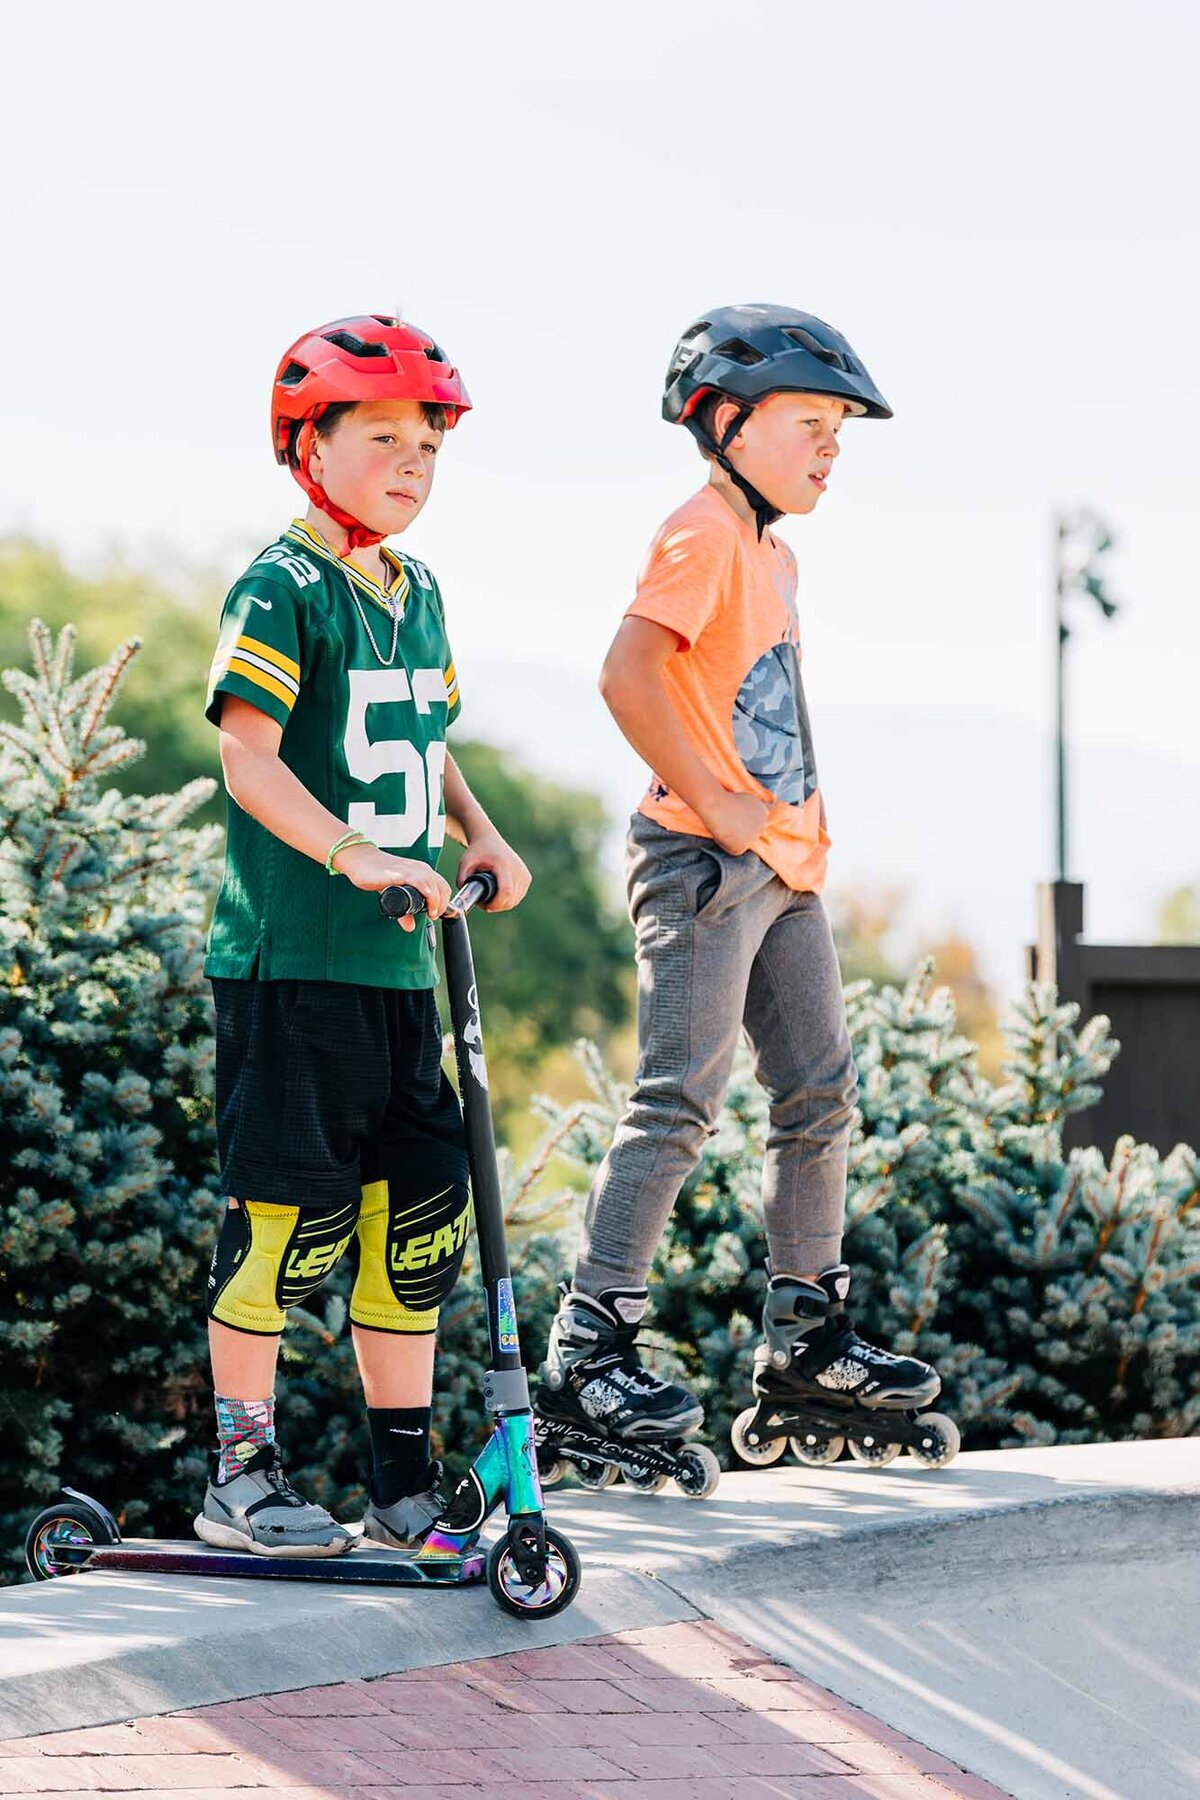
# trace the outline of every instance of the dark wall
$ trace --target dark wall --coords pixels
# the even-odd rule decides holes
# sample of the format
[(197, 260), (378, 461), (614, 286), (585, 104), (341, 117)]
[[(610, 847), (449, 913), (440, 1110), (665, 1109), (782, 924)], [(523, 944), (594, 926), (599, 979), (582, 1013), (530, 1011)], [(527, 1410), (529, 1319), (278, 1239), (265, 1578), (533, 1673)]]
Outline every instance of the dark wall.
[(1166, 1154), (1180, 1141), (1200, 1148), (1200, 946), (1122, 946), (1090, 944), (1082, 940), (1083, 888), (1077, 883), (1054, 883), (1039, 888), (1039, 936), (1028, 963), (1033, 978), (1056, 982), (1061, 998), (1080, 1003), (1083, 1019), (1105, 1013), (1122, 1048), (1105, 1082), (1104, 1096), (1097, 1106), (1072, 1118), (1065, 1136), (1069, 1145), (1095, 1144), (1107, 1157), (1118, 1137), (1128, 1134)]
[(1088, 982), (1087, 1012), (1107, 1014), (1122, 1050), (1106, 1080), (1102, 1103), (1078, 1117), (1079, 1136), (1072, 1141), (1094, 1143), (1108, 1156), (1117, 1138), (1126, 1132), (1166, 1153), (1179, 1141), (1200, 1146), (1200, 987), (1169, 986), (1150, 981), (1137, 985), (1103, 980)]

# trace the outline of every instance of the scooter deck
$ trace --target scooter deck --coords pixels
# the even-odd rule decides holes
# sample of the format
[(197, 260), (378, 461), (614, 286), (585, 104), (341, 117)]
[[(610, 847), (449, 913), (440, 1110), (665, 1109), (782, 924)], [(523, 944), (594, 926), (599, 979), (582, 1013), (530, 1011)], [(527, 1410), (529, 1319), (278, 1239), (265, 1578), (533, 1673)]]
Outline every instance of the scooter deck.
[(302, 1581), (387, 1587), (461, 1585), (484, 1580), (487, 1552), (476, 1549), (461, 1557), (419, 1559), (378, 1545), (367, 1551), (358, 1546), (335, 1557), (309, 1558), (259, 1556), (183, 1540), (129, 1539), (116, 1544), (56, 1545), (57, 1554), (63, 1562), (79, 1559), (79, 1571), (97, 1570)]

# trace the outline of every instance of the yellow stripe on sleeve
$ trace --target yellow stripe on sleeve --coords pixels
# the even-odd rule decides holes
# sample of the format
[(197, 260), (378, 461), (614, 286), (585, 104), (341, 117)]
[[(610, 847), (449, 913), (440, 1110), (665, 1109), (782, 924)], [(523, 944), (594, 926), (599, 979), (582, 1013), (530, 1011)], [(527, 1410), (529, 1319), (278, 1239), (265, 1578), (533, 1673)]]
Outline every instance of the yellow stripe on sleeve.
[(243, 634), (237, 640), (237, 647), (250, 651), (266, 659), (295, 680), (299, 680), (301, 671), (298, 664), (270, 645)]
[(283, 703), (290, 712), (294, 704), (295, 694), (270, 675), (235, 655), (230, 660), (227, 673), (237, 675), (261, 687)]

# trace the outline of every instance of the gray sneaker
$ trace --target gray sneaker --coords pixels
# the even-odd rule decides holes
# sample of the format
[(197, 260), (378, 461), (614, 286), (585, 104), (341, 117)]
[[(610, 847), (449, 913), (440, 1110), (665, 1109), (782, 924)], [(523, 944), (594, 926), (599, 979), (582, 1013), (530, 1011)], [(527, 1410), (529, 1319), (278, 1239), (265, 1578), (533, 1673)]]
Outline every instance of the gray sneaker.
[(196, 1535), (209, 1545), (267, 1556), (310, 1558), (337, 1556), (353, 1548), (354, 1536), (334, 1519), (325, 1508), (305, 1501), (289, 1484), (283, 1471), (280, 1447), (271, 1443), (254, 1454), (235, 1477), (218, 1484), (210, 1477), (202, 1510), (193, 1521)]
[(425, 1476), (426, 1488), (420, 1493), (404, 1497), (387, 1507), (380, 1507), (370, 1500), (363, 1521), (363, 1539), (401, 1550), (416, 1550), (420, 1548), (433, 1525), (445, 1509), (446, 1501), (440, 1490), (443, 1473), (442, 1463), (434, 1461), (429, 1466)]

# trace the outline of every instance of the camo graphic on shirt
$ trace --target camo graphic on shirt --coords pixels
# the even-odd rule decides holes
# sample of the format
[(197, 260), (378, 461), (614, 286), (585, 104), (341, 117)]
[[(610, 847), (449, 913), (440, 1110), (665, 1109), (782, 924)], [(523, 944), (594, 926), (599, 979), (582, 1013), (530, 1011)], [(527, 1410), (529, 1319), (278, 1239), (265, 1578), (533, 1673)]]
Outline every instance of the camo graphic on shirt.
[(787, 641), (778, 643), (759, 658), (746, 677), (735, 700), (732, 719), (734, 743), (746, 769), (781, 801), (802, 805), (818, 786), (810, 729), (796, 646)]

